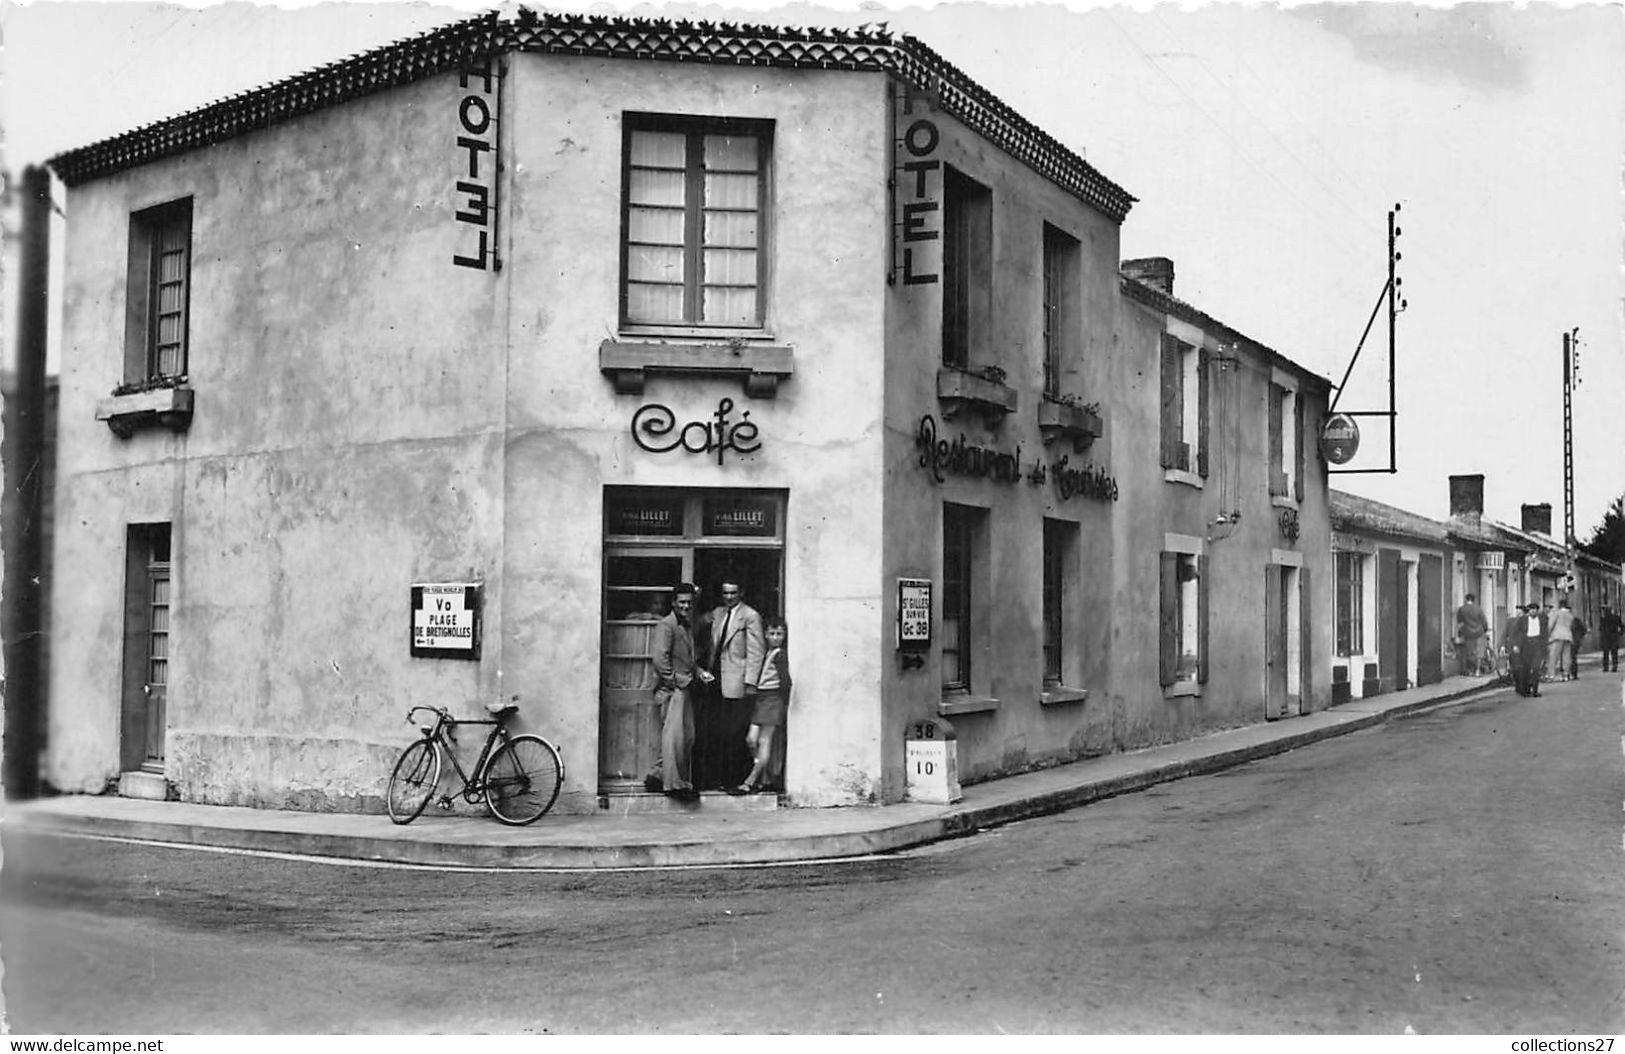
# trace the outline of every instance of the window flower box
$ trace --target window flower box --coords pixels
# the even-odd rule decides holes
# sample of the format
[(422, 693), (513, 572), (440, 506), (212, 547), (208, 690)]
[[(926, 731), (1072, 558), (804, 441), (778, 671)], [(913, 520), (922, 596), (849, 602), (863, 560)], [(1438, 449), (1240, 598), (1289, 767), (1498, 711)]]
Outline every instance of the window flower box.
[(1062, 439), (1071, 441), (1075, 451), (1081, 452), (1103, 433), (1103, 426), (1098, 413), (1092, 407), (1065, 400), (1044, 399), (1038, 405), (1038, 424), (1046, 445)]
[(193, 415), (195, 391), (183, 384), (115, 394), (98, 402), (95, 419), (106, 422), (111, 431), (121, 439), (129, 438), (142, 428), (164, 427), (178, 433), (188, 430)]
[(602, 341), (599, 348), (600, 370), (613, 384), (617, 394), (641, 394), (649, 374), (695, 377), (739, 378), (748, 397), (773, 399), (780, 384), (794, 376), (794, 352), (789, 346), (736, 340), (719, 343), (704, 342), (617, 340)]
[(944, 419), (953, 419), (967, 409), (983, 414), (990, 426), (998, 423), (1006, 415), (1015, 411), (1018, 405), (1018, 393), (1003, 382), (999, 375), (977, 374), (945, 366), (937, 372), (937, 393)]

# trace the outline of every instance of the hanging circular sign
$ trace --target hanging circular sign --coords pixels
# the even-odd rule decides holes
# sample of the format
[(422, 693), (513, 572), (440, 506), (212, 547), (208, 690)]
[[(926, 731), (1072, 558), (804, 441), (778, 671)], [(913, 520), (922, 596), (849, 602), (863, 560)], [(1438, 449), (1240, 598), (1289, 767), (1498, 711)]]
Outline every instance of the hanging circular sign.
[(1347, 463), (1355, 456), (1359, 446), (1359, 430), (1353, 418), (1344, 414), (1334, 414), (1326, 420), (1321, 431), (1319, 446), (1322, 457), (1330, 464), (1339, 465)]

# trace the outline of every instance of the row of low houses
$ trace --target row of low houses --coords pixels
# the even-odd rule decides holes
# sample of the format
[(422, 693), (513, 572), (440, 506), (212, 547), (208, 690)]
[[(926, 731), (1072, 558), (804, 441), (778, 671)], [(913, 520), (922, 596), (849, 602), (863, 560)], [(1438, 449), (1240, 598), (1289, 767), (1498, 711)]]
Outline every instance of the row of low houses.
[(1461, 475), (1450, 477), (1450, 519), (1442, 522), (1334, 489), (1330, 495), (1333, 559), (1335, 577), (1332, 683), (1334, 703), (1440, 681), (1446, 675), (1465, 672), (1455, 613), (1472, 594), (1489, 622), (1489, 647), (1500, 648), (1507, 623), (1525, 603), (1553, 606), (1566, 599), (1589, 629), (1580, 650), (1596, 649), (1602, 608), (1621, 610), (1621, 567), (1577, 549), (1571, 552), (1551, 536), (1551, 505), (1524, 504), (1519, 528), (1484, 518), (1484, 475)]
[[(1437, 675), (1439, 618), (1473, 549), (1420, 530), (1366, 550), (1371, 533), (1342, 526), (1317, 445), (1330, 383), (1176, 297), (1169, 260), (1120, 261), (1119, 232), (1135, 198), (915, 39), (878, 30), (804, 30), (536, 13), (520, 8), (468, 20), (52, 159), (69, 193), (54, 559), (52, 689), (44, 774), (56, 788), (319, 810), (375, 811), (412, 702), (469, 707), (518, 694), (521, 722), (560, 742), (570, 765), (561, 810), (665, 808), (640, 782), (658, 747), (650, 630), (672, 583), (739, 581), (753, 607), (789, 621), (795, 685), (785, 745), (785, 803), (809, 806), (896, 802), (905, 795), (905, 730), (951, 722), (965, 782), (1312, 711), (1341, 698)], [(1383, 622), (1388, 585), (1344, 627), (1344, 551), (1402, 590), (1412, 623)]]

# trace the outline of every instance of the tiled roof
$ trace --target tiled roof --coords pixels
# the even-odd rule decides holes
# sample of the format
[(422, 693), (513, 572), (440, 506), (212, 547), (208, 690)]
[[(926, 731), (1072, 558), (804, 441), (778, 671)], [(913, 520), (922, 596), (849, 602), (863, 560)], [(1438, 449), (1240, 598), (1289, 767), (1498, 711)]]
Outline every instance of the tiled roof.
[(493, 11), (390, 44), (52, 158), (47, 164), (70, 186), (134, 166), (194, 150), (351, 100), (446, 72), (478, 65), (488, 57), (511, 51), (610, 58), (807, 69), (840, 69), (885, 72), (933, 98), (937, 106), (1036, 171), (1120, 223), (1136, 199), (917, 39), (878, 27), (810, 28), (563, 14), (518, 7), (511, 14)]
[(1279, 352), (1243, 334), (1193, 306), (1150, 284), (1127, 274), (1122, 274), (1119, 279), (1123, 293), (1155, 310), (1175, 316), (1192, 325), (1223, 336), (1229, 340), (1249, 346), (1261, 353), (1274, 364), (1294, 372), (1311, 381), (1315, 387), (1327, 392), (1333, 387), (1329, 379), (1306, 368)]
[(1379, 502), (1331, 488), (1329, 492), (1329, 507), (1332, 530), (1336, 531), (1372, 533), (1415, 540), (1444, 546), (1449, 544), (1449, 531), (1446, 524)]

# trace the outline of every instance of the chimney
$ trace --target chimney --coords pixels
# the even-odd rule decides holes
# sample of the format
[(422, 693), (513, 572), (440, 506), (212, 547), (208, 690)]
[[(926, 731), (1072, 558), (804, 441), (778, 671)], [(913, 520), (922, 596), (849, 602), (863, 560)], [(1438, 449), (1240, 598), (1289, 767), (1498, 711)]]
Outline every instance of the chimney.
[(1483, 495), (1484, 477), (1481, 473), (1470, 475), (1450, 475), (1449, 480), (1449, 501), (1450, 519), (1473, 525), (1479, 524), (1483, 510)]
[(1151, 257), (1124, 261), (1121, 266), (1122, 272), (1128, 276), (1149, 285), (1170, 296), (1173, 296), (1174, 268), (1172, 260), (1165, 257)]
[(1551, 536), (1551, 519), (1552, 507), (1549, 502), (1539, 504), (1522, 504), (1521, 509), (1521, 530), (1530, 533), (1536, 533)]

